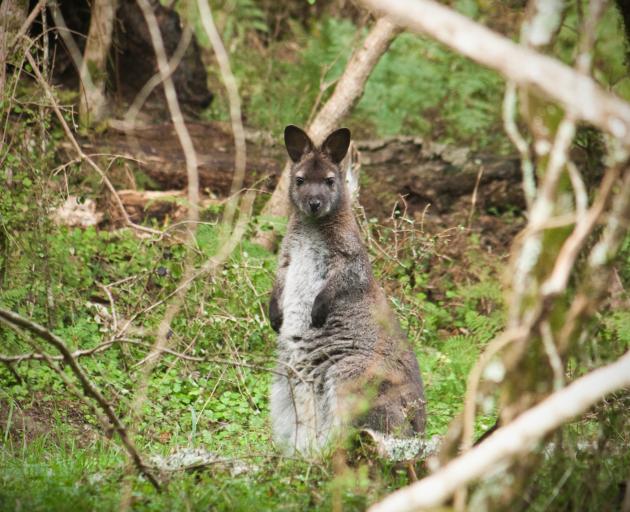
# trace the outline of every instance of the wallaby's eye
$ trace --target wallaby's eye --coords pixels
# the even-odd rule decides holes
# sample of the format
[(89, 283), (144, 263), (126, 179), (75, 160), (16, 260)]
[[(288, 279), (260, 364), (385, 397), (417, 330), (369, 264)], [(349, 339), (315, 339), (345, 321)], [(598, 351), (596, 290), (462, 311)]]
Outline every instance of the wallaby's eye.
[(296, 177), (296, 184), (299, 186), (303, 184), (304, 182), (304, 178), (300, 177)]
[(336, 180), (332, 177), (329, 177), (325, 179), (326, 184), (330, 186), (334, 185), (335, 181)]

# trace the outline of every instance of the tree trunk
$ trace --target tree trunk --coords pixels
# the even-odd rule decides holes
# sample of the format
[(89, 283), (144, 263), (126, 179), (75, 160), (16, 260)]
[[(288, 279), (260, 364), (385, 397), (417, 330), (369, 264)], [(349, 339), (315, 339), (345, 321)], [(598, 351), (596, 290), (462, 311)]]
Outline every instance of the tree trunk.
[(4, 95), (4, 91), (6, 79), (6, 68), (10, 59), (11, 51), (10, 46), (21, 25), (27, 17), (27, 2), (24, 0), (3, 0), (0, 6), (0, 93)]
[(100, 122), (106, 115), (107, 103), (105, 93), (105, 89), (107, 78), (107, 60), (112, 40), (114, 22), (117, 5), (117, 0), (94, 0), (91, 13), (90, 25), (80, 71), (81, 82), (84, 87), (81, 97), (80, 106), (80, 119), (84, 126)]
[[(320, 144), (328, 133), (332, 131), (362, 96), (366, 82), (374, 67), (401, 29), (384, 17), (377, 20), (361, 46), (355, 50), (331, 97), (318, 113), (306, 130), (311, 137), (315, 144)], [(287, 161), (276, 188), (268, 202), (263, 209), (262, 215), (269, 217), (279, 217), (286, 216), (288, 212), (288, 190), (290, 165)], [(275, 239), (275, 233), (271, 231), (260, 231), (255, 238), (256, 242), (270, 249)]]

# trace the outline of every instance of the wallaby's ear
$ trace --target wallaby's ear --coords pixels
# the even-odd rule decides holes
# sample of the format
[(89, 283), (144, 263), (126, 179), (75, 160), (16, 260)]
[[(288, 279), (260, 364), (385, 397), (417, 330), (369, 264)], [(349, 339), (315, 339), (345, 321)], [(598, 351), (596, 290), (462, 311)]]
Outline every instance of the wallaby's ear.
[(297, 162), (307, 153), (314, 149), (314, 145), (308, 135), (300, 128), (294, 125), (289, 125), (285, 128), (284, 137), (286, 148), (290, 157), (293, 162)]
[(329, 155), (333, 162), (340, 163), (347, 153), (349, 147), (351, 136), (350, 130), (346, 128), (341, 128), (331, 133), (326, 139), (322, 145), (322, 150)]

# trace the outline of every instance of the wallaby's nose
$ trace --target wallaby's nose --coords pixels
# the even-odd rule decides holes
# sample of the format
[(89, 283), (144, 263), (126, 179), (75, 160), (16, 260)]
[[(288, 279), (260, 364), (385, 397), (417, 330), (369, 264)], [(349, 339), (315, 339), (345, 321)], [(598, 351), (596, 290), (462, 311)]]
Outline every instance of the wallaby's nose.
[(321, 204), (321, 201), (316, 199), (312, 199), (310, 200), (309, 201), (309, 206), (311, 210), (312, 214), (313, 213), (317, 212), (320, 208)]

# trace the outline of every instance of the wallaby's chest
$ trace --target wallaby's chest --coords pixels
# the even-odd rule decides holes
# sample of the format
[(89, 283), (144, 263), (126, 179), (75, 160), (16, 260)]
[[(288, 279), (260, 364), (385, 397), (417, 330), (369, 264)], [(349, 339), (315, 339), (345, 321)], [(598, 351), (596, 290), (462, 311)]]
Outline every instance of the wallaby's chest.
[(281, 334), (291, 336), (300, 336), (311, 326), (311, 310), (316, 296), (321, 290), (328, 275), (330, 263), (330, 252), (324, 240), (316, 232), (306, 236), (296, 237), (289, 242), (289, 257), (290, 261), (286, 276), (282, 302), (283, 316), (283, 322)]

